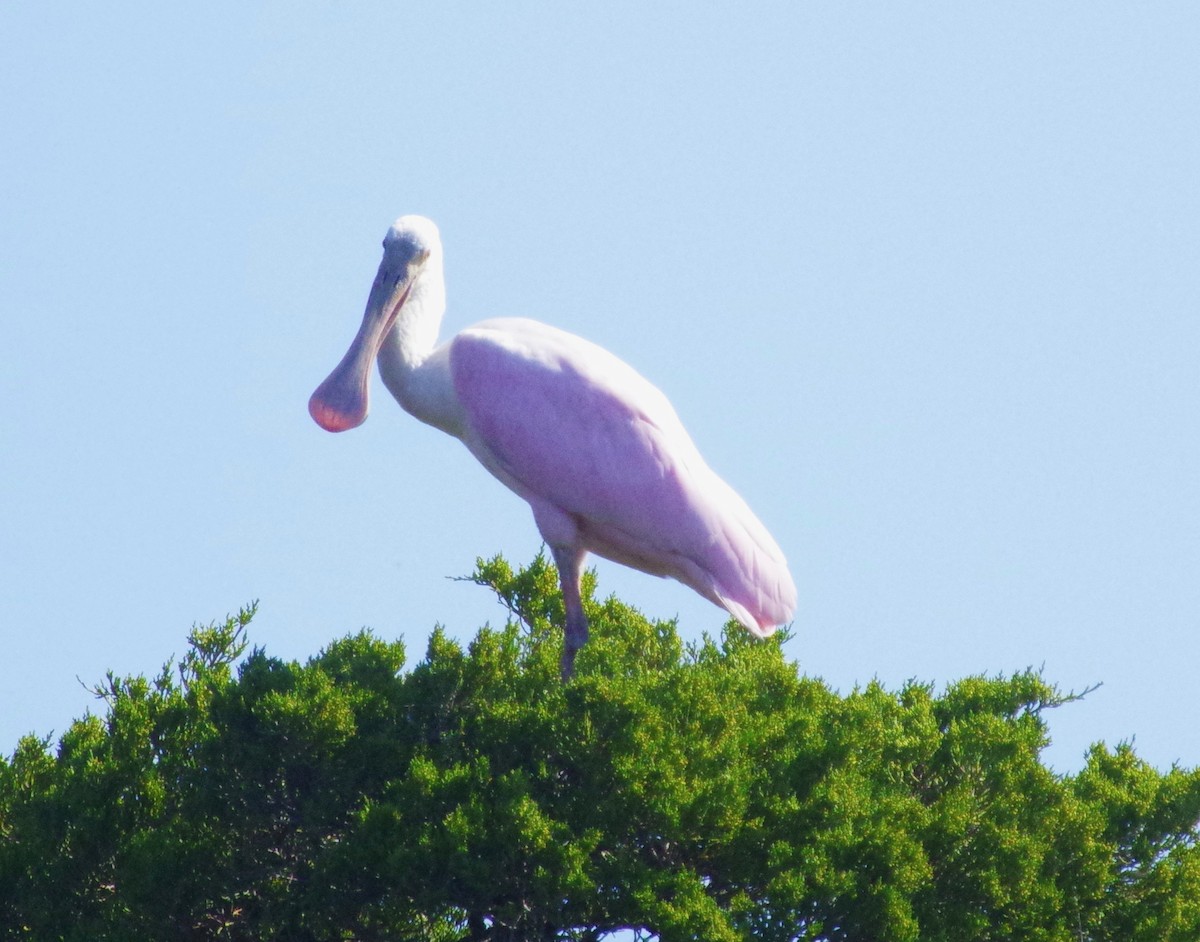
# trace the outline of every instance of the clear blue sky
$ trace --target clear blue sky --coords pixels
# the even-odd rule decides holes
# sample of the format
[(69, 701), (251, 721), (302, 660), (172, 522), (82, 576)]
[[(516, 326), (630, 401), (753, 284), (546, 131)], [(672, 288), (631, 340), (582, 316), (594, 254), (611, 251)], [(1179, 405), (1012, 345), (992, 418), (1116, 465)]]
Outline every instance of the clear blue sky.
[[(1105, 686), (1052, 717), (1055, 767), (1077, 768), (1090, 741), (1130, 739), (1155, 765), (1200, 764), (1200, 171), (1200, 8), (1193, 4), (479, 4), (4, 4), (0, 9), (0, 397), (0, 752), (25, 732), (58, 733), (94, 703), (75, 678), (154, 671), (182, 648), (189, 628), (261, 599), (251, 639), (279, 656), (305, 658), (334, 637), (362, 626), (405, 639), (415, 660), (436, 621), (462, 640), (505, 614), (483, 590), (449, 579), (495, 551), (526, 562), (540, 546), (528, 509), (487, 475), (457, 443), (405, 416), (377, 384), (372, 418), (358, 431), (332, 437), (309, 421), (305, 401), (353, 337), (390, 221), (410, 211), (436, 219), (446, 244), (450, 332), (488, 315), (530, 315), (592, 338), (628, 360), (668, 393), (710, 463), (746, 497), (788, 554), (802, 599), (788, 656), (845, 691), (876, 676), (890, 684), (1038, 667), (1063, 687)], [(679, 616), (685, 636), (720, 629), (721, 613), (680, 586), (600, 563), (601, 585), (655, 616)]]

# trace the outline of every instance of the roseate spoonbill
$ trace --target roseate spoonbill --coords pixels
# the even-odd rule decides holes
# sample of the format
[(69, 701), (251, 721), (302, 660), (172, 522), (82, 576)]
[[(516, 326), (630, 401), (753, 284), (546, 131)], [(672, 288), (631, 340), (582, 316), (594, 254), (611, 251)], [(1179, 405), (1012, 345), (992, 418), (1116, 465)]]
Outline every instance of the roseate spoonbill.
[(436, 225), (424, 217), (409, 215), (396, 220), (383, 241), (383, 258), (368, 298), (361, 327), (344, 358), (310, 398), (309, 413), (326, 431), (346, 431), (367, 418), (372, 360), (377, 358), (382, 380), (403, 408), (420, 420), (460, 439), (489, 472), (527, 501), (559, 571), (566, 615), (562, 679), (571, 677), (575, 655), (587, 640), (587, 622), (580, 598), (580, 576), (589, 551), (650, 574), (675, 578), (725, 610), (755, 635), (766, 638), (793, 616), (797, 594), (781, 550), (741, 497), (707, 466), (665, 396), (623, 361), (582, 338), (529, 319), (491, 319), (472, 326), (441, 345), (435, 345), (445, 306), (442, 246)]

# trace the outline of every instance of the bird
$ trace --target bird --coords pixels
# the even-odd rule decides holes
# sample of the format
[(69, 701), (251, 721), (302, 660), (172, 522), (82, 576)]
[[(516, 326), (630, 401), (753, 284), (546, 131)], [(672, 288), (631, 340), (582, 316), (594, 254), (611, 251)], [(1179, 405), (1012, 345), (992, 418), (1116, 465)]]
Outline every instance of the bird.
[(576, 655), (588, 639), (588, 624), (581, 598), (581, 579), (589, 552), (652, 575), (673, 578), (725, 610), (756, 637), (765, 638), (793, 618), (798, 596), (785, 557), (774, 539), (736, 491), (708, 467), (665, 394), (617, 356), (583, 338), (533, 319), (510, 317), (483, 320), (439, 344), (438, 336), (446, 305), (442, 242), (437, 226), (424, 216), (402, 215), (383, 239), (383, 256), (368, 297), (361, 326), (343, 358), (309, 398), (309, 415), (325, 430), (338, 433), (360, 426), (368, 416), (372, 362), (377, 360), (381, 379), (402, 408), (419, 420), (459, 439), (486, 470), (530, 505), (537, 528), (557, 567), (565, 608), (564, 645), (559, 668), (564, 683), (572, 678)]

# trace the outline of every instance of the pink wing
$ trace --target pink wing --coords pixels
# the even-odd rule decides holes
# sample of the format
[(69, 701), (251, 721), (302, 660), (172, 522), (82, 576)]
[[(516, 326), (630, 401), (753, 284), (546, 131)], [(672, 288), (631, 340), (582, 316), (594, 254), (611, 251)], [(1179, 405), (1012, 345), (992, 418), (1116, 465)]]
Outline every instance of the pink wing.
[(547, 509), (568, 516), (583, 548), (644, 571), (677, 579), (724, 608), (754, 633), (764, 636), (792, 617), (797, 595), (780, 548), (737, 493), (707, 467), (665, 396), (627, 365), (603, 349), (573, 335), (528, 319), (499, 319), (481, 323), (460, 333), (450, 345), (450, 367), (455, 390), (468, 421), (463, 440), (490, 471), (532, 504), (541, 526)]

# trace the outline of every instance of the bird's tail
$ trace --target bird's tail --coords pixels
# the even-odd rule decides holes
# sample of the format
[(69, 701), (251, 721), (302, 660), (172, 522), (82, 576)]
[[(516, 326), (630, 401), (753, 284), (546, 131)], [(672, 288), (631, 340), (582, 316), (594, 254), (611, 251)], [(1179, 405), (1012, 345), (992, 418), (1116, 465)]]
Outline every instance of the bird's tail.
[(741, 587), (742, 601), (715, 583), (712, 588), (717, 600), (733, 617), (758, 638), (769, 638), (778, 627), (792, 621), (796, 606), (796, 589), (787, 568), (783, 566), (777, 570), (773, 579), (760, 572), (754, 583)]

